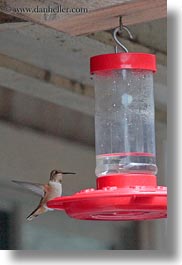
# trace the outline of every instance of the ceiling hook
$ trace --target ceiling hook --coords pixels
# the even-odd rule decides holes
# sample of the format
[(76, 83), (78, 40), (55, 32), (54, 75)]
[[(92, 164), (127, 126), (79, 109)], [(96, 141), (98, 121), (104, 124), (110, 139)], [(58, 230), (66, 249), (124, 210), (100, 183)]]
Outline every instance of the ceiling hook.
[(128, 52), (128, 50), (121, 42), (118, 38), (118, 35), (121, 36), (124, 30), (128, 33), (129, 37), (129, 38), (133, 40), (133, 36), (129, 29), (127, 28), (129, 27), (124, 26), (122, 23), (122, 16), (120, 16), (119, 19), (119, 27), (116, 28), (113, 32), (113, 37), (115, 41), (117, 44), (115, 48), (115, 52), (117, 53), (118, 52), (118, 48), (117, 45), (118, 45), (125, 51), (123, 52)]

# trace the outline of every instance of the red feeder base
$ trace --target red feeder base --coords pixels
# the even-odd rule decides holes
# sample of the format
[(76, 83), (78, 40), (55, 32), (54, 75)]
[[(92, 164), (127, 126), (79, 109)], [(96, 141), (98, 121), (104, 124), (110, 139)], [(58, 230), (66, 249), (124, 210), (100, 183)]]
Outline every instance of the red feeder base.
[(97, 178), (97, 190), (93, 189), (86, 189), (70, 196), (59, 197), (49, 201), (47, 207), (59, 210), (64, 210), (70, 217), (78, 219), (89, 220), (121, 221), (132, 220), (145, 220), (163, 218), (167, 218), (167, 187), (156, 186), (156, 177), (149, 175), (128, 174), (120, 175), (106, 176)]

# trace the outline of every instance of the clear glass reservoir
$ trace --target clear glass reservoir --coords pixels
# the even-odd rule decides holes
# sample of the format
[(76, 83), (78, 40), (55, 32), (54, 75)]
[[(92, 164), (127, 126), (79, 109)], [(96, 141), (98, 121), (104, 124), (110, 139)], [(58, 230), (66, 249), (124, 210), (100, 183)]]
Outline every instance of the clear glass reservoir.
[[(98, 177), (102, 176), (127, 173), (132, 174), (150, 174), (155, 175), (157, 172), (155, 146), (154, 106), (153, 87), (153, 71), (150, 69), (142, 69), (142, 64), (137, 69), (127, 68), (124, 62), (124, 67), (120, 62), (121, 68), (119, 69), (109, 69), (107, 61), (106, 66), (102, 67), (102, 60), (101, 63), (97, 70), (92, 72), (95, 86), (95, 135), (96, 157), (96, 174)], [(113, 61), (110, 62), (112, 67)], [(119, 54), (113, 54), (116, 56)]]

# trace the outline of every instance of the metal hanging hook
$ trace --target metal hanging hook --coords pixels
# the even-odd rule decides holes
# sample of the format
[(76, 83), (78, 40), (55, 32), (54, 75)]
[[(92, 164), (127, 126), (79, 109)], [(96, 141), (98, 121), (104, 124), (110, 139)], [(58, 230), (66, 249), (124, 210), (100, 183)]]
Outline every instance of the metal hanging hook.
[[(124, 52), (128, 52), (128, 50), (121, 42), (118, 38), (117, 35), (120, 35), (120, 37), (124, 29), (128, 34), (130, 39), (133, 39), (133, 35), (132, 34), (128, 28), (129, 27), (124, 26), (122, 23), (122, 16), (120, 16), (119, 23), (119, 27), (116, 28), (113, 32), (113, 37), (115, 41), (124, 51)], [(117, 53), (117, 45), (115, 48), (115, 52)]]

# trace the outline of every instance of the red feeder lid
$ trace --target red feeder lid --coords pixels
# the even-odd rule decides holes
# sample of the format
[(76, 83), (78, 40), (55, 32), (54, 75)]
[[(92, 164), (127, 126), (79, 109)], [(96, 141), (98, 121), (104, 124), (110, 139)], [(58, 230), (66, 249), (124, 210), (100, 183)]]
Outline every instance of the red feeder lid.
[[(130, 220), (146, 220), (162, 218), (167, 218), (167, 187), (157, 186), (154, 180), (155, 176), (141, 176), (146, 180), (144, 181), (138, 176), (132, 185), (132, 179), (130, 175), (120, 175), (118, 174), (114, 182), (110, 179), (114, 176), (99, 177), (97, 183), (98, 189), (86, 189), (70, 196), (59, 197), (47, 202), (47, 207), (59, 210), (64, 210), (70, 217), (78, 219), (87, 220), (123, 221)], [(147, 183), (147, 177), (150, 177), (149, 181)], [(133, 174), (133, 179), (135, 179), (135, 174)], [(114, 185), (116, 180), (117, 187)]]
[(97, 71), (102, 71), (118, 69), (134, 69), (149, 70), (155, 72), (156, 72), (156, 56), (152, 54), (140, 53), (114, 53), (112, 54), (103, 54), (91, 57), (90, 60), (90, 73), (93, 74), (99, 72)]

